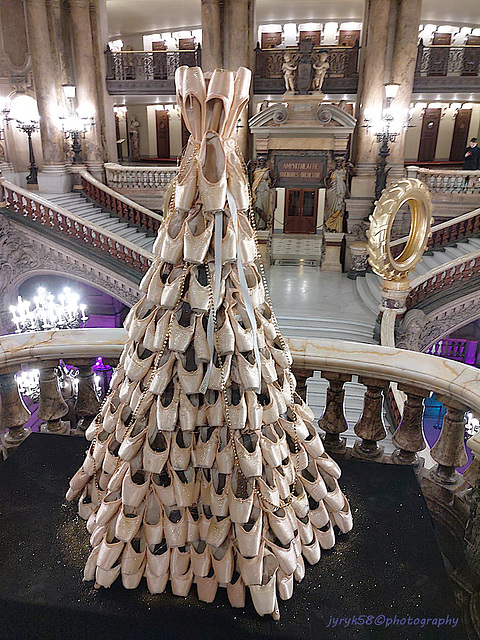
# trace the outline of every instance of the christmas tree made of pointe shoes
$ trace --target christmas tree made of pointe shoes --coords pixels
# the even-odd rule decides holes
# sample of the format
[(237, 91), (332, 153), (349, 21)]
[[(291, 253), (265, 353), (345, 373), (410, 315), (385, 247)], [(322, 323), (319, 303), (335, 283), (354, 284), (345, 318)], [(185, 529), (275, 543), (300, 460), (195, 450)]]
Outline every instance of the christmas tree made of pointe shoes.
[(154, 245), (155, 260), (139, 286), (144, 295), (131, 310), (125, 322), (129, 337), (112, 380), (110, 392), (86, 435), (91, 442), (83, 464), (71, 480), (67, 498), (79, 497), (79, 514), (86, 520), (92, 548), (83, 579), (108, 588), (120, 576), (125, 589), (136, 588), (144, 575), (150, 593), (163, 593), (169, 581), (173, 594), (186, 597), (194, 583), (200, 601), (213, 602), (218, 586), (225, 587), (232, 607), (244, 607), (247, 587), (257, 613), (279, 618), (278, 600), (292, 597), (294, 581), (303, 580), (305, 565), (318, 563), (322, 551), (335, 545), (334, 527), (345, 533), (352, 528), (351, 511), (338, 483), (340, 468), (326, 453), (313, 423), (313, 413), (296, 393), (290, 352), (278, 329), (258, 255), (255, 232), (250, 219), (250, 193), (244, 166), (235, 138), (235, 126), (249, 99), (251, 72), (243, 67), (235, 73), (217, 68), (208, 80), (200, 68), (181, 67), (176, 72), (177, 100), (191, 135), (180, 167), (167, 214)]

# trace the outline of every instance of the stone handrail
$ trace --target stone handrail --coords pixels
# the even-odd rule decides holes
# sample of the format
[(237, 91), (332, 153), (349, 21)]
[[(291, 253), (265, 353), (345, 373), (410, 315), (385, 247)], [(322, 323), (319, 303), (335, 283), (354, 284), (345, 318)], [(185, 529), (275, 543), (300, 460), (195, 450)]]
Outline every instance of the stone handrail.
[(28, 218), (64, 235), (75, 239), (111, 257), (119, 260), (124, 264), (142, 273), (146, 272), (153, 258), (151, 253), (121, 237), (70, 211), (8, 181), (0, 177), (0, 191), (3, 191), (3, 195), (0, 199), (8, 209), (20, 215)]
[(124, 219), (148, 231), (155, 233), (157, 232), (163, 219), (163, 217), (121, 194), (115, 191), (94, 177), (85, 168), (78, 171), (81, 177), (83, 190), (86, 195), (97, 204), (115, 213)]
[[(448, 409), (440, 438), (430, 452), (437, 465), (432, 472), (438, 482), (447, 485), (457, 481), (458, 475), (454, 469), (466, 463), (463, 414), (468, 409), (480, 416), (480, 371), (465, 364), (429, 355), (393, 348), (325, 339), (289, 338), (288, 342), (292, 355), (300, 394), (303, 382), (316, 371), (320, 371), (330, 384), (325, 411), (318, 424), (325, 433), (325, 446), (332, 451), (340, 451), (343, 443), (339, 435), (348, 429), (343, 412), (343, 385), (355, 375), (367, 388), (362, 416), (355, 426), (355, 432), (359, 439), (354, 448), (357, 457), (374, 461), (383, 455), (377, 443), (387, 436), (382, 419), (382, 393), (385, 394), (391, 381), (395, 381), (407, 395), (401, 422), (393, 437), (393, 442), (398, 448), (392, 456), (392, 461), (404, 464), (416, 463), (417, 453), (426, 449), (422, 431), (422, 399), (434, 392)], [(2, 411), (0, 429), (10, 429), (2, 441), (7, 448), (17, 446), (28, 434), (24, 428), (26, 410), (15, 387), (14, 374), (25, 364), (34, 365), (48, 372), (42, 375), (52, 377), (53, 366), (61, 358), (72, 364), (79, 360), (88, 368), (98, 356), (113, 360), (118, 359), (127, 336), (125, 330), (108, 328), (53, 331), (0, 336), (0, 406), (8, 407), (10, 411)], [(480, 458), (480, 433), (468, 440), (469, 447)], [(57, 411), (50, 421), (54, 432), (59, 423)], [(48, 411), (43, 417), (49, 424)]]
[(166, 188), (172, 179), (176, 177), (178, 171), (178, 167), (165, 167), (149, 166), (145, 167), (139, 166), (127, 166), (114, 163), (105, 163), (105, 167), (107, 179), (107, 184), (114, 189), (143, 190), (152, 190)]
[(417, 178), (424, 182), (429, 188), (432, 193), (473, 195), (480, 196), (480, 170), (473, 171), (467, 170), (429, 169), (413, 165), (407, 167), (407, 177)]

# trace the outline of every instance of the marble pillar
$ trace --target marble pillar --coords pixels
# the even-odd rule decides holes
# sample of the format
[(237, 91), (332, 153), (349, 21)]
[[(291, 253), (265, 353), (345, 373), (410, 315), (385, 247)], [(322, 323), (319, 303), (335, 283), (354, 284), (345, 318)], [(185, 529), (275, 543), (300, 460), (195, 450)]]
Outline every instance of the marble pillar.
[(220, 0), (201, 0), (202, 38), (202, 67), (204, 72), (211, 72), (217, 67), (224, 67), (222, 41), (221, 35), (222, 33), (221, 21), (222, 23)]
[(373, 197), (375, 180), (375, 170), (378, 154), (378, 144), (375, 137), (373, 127), (367, 128), (362, 126), (368, 121), (373, 124), (380, 119), (385, 96), (384, 85), (386, 81), (386, 57), (388, 37), (388, 29), (392, 4), (391, 0), (367, 0), (367, 16), (365, 44), (361, 61), (361, 82), (358, 98), (360, 104), (357, 130), (356, 135), (356, 152), (355, 156), (356, 174), (352, 179), (351, 192), (352, 197)]
[(99, 115), (94, 52), (90, 14), (90, 0), (70, 0), (71, 16), (71, 24), (76, 74), (76, 92), (77, 110), (80, 116), (94, 116), (95, 125), (89, 128), (82, 143), (82, 155), (89, 171), (96, 177), (102, 179), (104, 156), (101, 138), (101, 124)]
[(398, 117), (396, 130), (400, 132), (395, 143), (391, 145), (389, 161), (391, 168), (389, 175), (389, 181), (395, 181), (404, 176), (405, 141), (407, 129), (403, 126), (407, 119), (411, 102), (417, 53), (418, 32), (421, 16), (421, 10), (422, 0), (399, 0), (397, 15), (391, 75), (391, 81), (399, 84), (398, 93), (392, 104), (392, 111)]
[(66, 169), (62, 134), (59, 116), (56, 84), (57, 66), (53, 57), (49, 29), (46, 0), (31, 0), (25, 4), (29, 44), (38, 110), (40, 117), (40, 130), (43, 154), (43, 167), (38, 177), (38, 183), (40, 191), (53, 192), (64, 192), (69, 190), (71, 186), (71, 178)]

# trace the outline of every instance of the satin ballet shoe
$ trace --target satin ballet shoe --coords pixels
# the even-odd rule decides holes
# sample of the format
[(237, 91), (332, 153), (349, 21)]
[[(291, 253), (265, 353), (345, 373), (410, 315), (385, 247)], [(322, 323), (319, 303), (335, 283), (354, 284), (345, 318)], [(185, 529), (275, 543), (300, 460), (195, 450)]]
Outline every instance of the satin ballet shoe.
[(270, 511), (268, 513), (268, 519), (271, 530), (283, 545), (288, 545), (294, 538), (294, 529), (292, 523), (292, 516), (288, 512), (292, 507), (286, 506), (279, 509)]
[(282, 465), (277, 468), (273, 468), (272, 471), (274, 479), (275, 484), (277, 487), (281, 501), (285, 501), (290, 495), (290, 487), (288, 482)]
[(156, 576), (161, 576), (168, 573), (169, 569), (171, 554), (171, 550), (167, 545), (166, 540), (162, 540), (160, 543), (152, 544), (147, 544), (146, 554), (147, 560), (147, 569), (152, 574)]
[(267, 385), (270, 396), (273, 397), (276, 403), (279, 415), (283, 415), (287, 410), (287, 406), (285, 398), (278, 382), (276, 381), (272, 383)]
[(181, 93), (181, 107), (185, 122), (188, 129), (197, 140), (201, 139), (204, 129), (204, 108), (206, 97), (206, 86), (203, 72), (200, 67), (186, 67), (184, 72), (179, 73), (178, 81), (181, 83), (180, 95)]
[(173, 481), (176, 503), (180, 507), (188, 507), (193, 505), (198, 501), (200, 490), (200, 485), (196, 480), (196, 471), (192, 466), (185, 470), (173, 470)]
[(303, 471), (298, 475), (307, 493), (314, 499), (318, 501), (322, 500), (327, 494), (327, 489), (323, 478), (319, 472), (314, 460), (313, 459)]
[[(176, 360), (174, 352), (165, 352), (158, 362), (158, 367), (151, 380), (149, 390), (156, 395), (161, 395), (165, 390), (172, 377), (172, 370)], [(158, 410), (159, 403), (157, 403), (157, 408)]]
[(171, 507), (165, 506), (164, 531), (167, 546), (171, 548), (176, 547), (184, 547), (186, 543), (187, 533), (187, 522), (186, 509), (182, 507)]
[(278, 339), (275, 339), (270, 345), (270, 350), (274, 359), (281, 369), (286, 369), (290, 367), (293, 362), (290, 352), (286, 344), (282, 345)]
[[(230, 483), (228, 477), (224, 474), (219, 473), (216, 468), (212, 468), (212, 478), (210, 486), (210, 505), (212, 513), (215, 516), (224, 517), (229, 515), (229, 503)], [(222, 583), (227, 581), (220, 580)]]
[(262, 379), (267, 383), (272, 383), (276, 381), (278, 377), (275, 366), (275, 362), (269, 350), (265, 350), (266, 354), (260, 352), (260, 357), (262, 369)]
[(242, 161), (239, 157), (236, 150), (236, 140), (230, 139), (225, 141), (226, 156), (227, 160), (226, 165), (228, 188), (233, 198), (238, 211), (245, 211), (249, 209), (250, 201), (249, 187)]
[(102, 527), (108, 524), (118, 512), (122, 503), (120, 492), (116, 491), (107, 493), (98, 509), (95, 521), (97, 527)]
[(195, 323), (195, 329), (193, 341), (195, 356), (198, 362), (209, 362), (211, 354), (207, 337), (208, 317), (207, 315), (197, 315)]
[(179, 382), (185, 394), (198, 394), (200, 389), (204, 375), (204, 370), (203, 363), (197, 362), (192, 344), (184, 354), (177, 354), (177, 373)]
[(95, 573), (97, 564), (96, 563), (100, 545), (97, 545), (91, 552), (86, 562), (83, 574), (83, 582), (92, 582), (95, 578)]
[(189, 543), (196, 542), (200, 540), (199, 526), (199, 515), (197, 506), (193, 505), (188, 507), (187, 514), (187, 542)]
[(218, 447), (215, 460), (219, 473), (230, 475), (233, 471), (234, 463), (234, 459), (233, 446), (229, 434), (229, 430), (227, 426), (218, 429)]
[[(175, 74), (175, 79), (176, 101), (180, 108), (183, 109), (184, 105), (184, 80), (186, 72), (188, 65), (182, 65), (176, 69)], [(191, 132), (189, 128), (190, 134)]]
[(295, 480), (293, 487), (291, 504), (296, 514), (297, 518), (304, 518), (308, 514), (309, 510), (309, 500), (303, 485), (297, 477)]
[(182, 392), (180, 393), (179, 412), (179, 418), (180, 428), (184, 431), (193, 431), (197, 425), (198, 409), (200, 402), (200, 397), (198, 394), (188, 395)]
[(152, 594), (162, 594), (165, 590), (170, 576), (168, 570), (165, 574), (158, 576), (153, 573), (149, 567), (147, 561), (147, 565), (145, 571), (145, 575), (147, 583), (148, 591)]
[(205, 211), (220, 211), (225, 208), (226, 194), (227, 190), (226, 159), (222, 140), (216, 132), (210, 130), (205, 133), (203, 138), (199, 153), (199, 164), (197, 180), (201, 200)]
[[(222, 243), (221, 248), (221, 260), (222, 264), (235, 262), (237, 258), (237, 245), (235, 229), (231, 216), (224, 215), (223, 218)], [(211, 254), (214, 258), (216, 257), (215, 250), (215, 242), (210, 246)]]
[(148, 299), (141, 299), (137, 304), (132, 307), (124, 322), (124, 326), (128, 333), (130, 338), (135, 341), (140, 341), (144, 334), (147, 326), (155, 316), (156, 310), (155, 306)]
[(274, 510), (280, 506), (280, 498), (278, 489), (276, 485), (272, 470), (270, 467), (266, 467), (261, 477), (257, 478), (257, 484), (264, 502), (266, 510)]
[(205, 102), (205, 131), (213, 131), (219, 134), (223, 137), (225, 127), (232, 103), (234, 94), (234, 77), (233, 72), (218, 68), (213, 71), (208, 85)]
[(74, 475), (71, 479), (69, 485), (69, 490), (67, 491), (66, 498), (69, 502), (71, 500), (82, 491), (85, 486), (90, 480), (91, 476), (87, 473), (81, 468), (74, 474)]
[(146, 299), (150, 301), (152, 304), (157, 305), (160, 303), (161, 295), (163, 288), (163, 282), (161, 279), (160, 274), (164, 264), (164, 261), (157, 257), (154, 261), (145, 275), (140, 282), (139, 289), (146, 295)]
[(237, 454), (239, 464), (242, 471), (247, 478), (258, 476), (261, 476), (262, 472), (262, 455), (260, 445), (260, 439), (257, 432), (243, 432), (239, 437), (235, 437), (234, 444)]
[(195, 315), (192, 311), (189, 304), (184, 302), (173, 316), (170, 327), (169, 346), (170, 351), (185, 352), (193, 338), (195, 326)]
[(192, 433), (179, 430), (172, 439), (170, 460), (171, 459), (172, 468), (175, 470), (183, 470), (187, 469), (190, 463), (192, 449), (193, 439)]
[(247, 428), (253, 431), (259, 430), (262, 426), (263, 410), (262, 406), (259, 402), (257, 394), (252, 390), (245, 391), (245, 396), (247, 407)]
[(297, 559), (292, 540), (287, 544), (282, 544), (279, 540), (274, 541), (267, 538), (266, 543), (266, 548), (272, 552), (278, 560), (279, 566), (287, 575), (292, 574), (296, 568), (297, 564)]
[(185, 280), (184, 275), (184, 267), (178, 266), (172, 269), (166, 280), (164, 288), (162, 292), (161, 301), (161, 306), (168, 309), (174, 309), (181, 295)]
[(201, 508), (202, 510), (199, 516), (198, 526), (199, 530), (200, 538), (202, 540), (206, 540), (211, 522), (213, 518), (210, 507), (206, 504), (202, 504)]
[(187, 296), (187, 300), (194, 312), (201, 313), (205, 313), (209, 308), (209, 291), (207, 274), (205, 265), (200, 265), (192, 267), (190, 274), (189, 286)]
[(171, 473), (166, 466), (160, 474), (152, 474), (152, 486), (157, 497), (164, 506), (171, 506), (175, 504), (175, 497)]
[(163, 350), (171, 320), (172, 311), (170, 310), (158, 308), (154, 320), (148, 324), (144, 335), (142, 341), (143, 346), (150, 351), (157, 353)]
[(211, 563), (210, 547), (202, 540), (192, 543), (190, 547), (190, 557), (193, 571), (196, 577), (206, 577), (210, 571)]
[(311, 565), (317, 564), (320, 559), (321, 555), (321, 548), (316, 535), (314, 535), (311, 544), (302, 544), (302, 553), (305, 559)]
[(170, 450), (171, 438), (171, 434), (166, 432), (158, 431), (153, 433), (150, 437), (146, 438), (143, 450), (143, 467), (145, 471), (157, 474), (161, 473), (168, 459)]
[(246, 601), (246, 591), (245, 584), (239, 572), (235, 570), (231, 580), (227, 585), (227, 595), (230, 605), (234, 608), (244, 608)]
[(309, 437), (310, 433), (307, 428), (306, 424), (300, 416), (296, 415), (294, 420), (289, 408), (285, 417), (280, 417), (278, 421), (280, 425), (289, 436), (294, 439), (298, 439), (298, 441), (303, 442)]
[(135, 508), (126, 506), (122, 506), (119, 510), (115, 528), (115, 536), (120, 540), (122, 540), (127, 543), (131, 541), (135, 537), (136, 537), (141, 525), (146, 506), (143, 502), (139, 508)]
[(257, 555), (259, 551), (262, 539), (263, 523), (263, 515), (261, 509), (254, 506), (249, 519), (247, 523), (235, 523), (235, 530), (237, 541), (238, 550), (243, 557), (252, 557)]
[(118, 453), (119, 457), (126, 461), (130, 461), (135, 457), (142, 447), (148, 431), (147, 426), (143, 420), (139, 420), (135, 425), (131, 433), (127, 435), (121, 444)]
[(217, 325), (215, 328), (215, 347), (219, 355), (223, 355), (232, 354), (235, 349), (235, 335), (228, 315), (225, 311), (224, 307), (221, 307), (216, 315)]
[(84, 520), (88, 520), (91, 514), (96, 511), (96, 505), (92, 501), (91, 497), (91, 493), (88, 484), (84, 489), (79, 499), (78, 506), (78, 513), (80, 517)]
[(330, 511), (338, 511), (342, 509), (344, 505), (345, 498), (339, 486), (337, 481), (326, 473), (321, 471), (323, 470), (319, 466), (319, 470), (323, 478), (327, 488), (327, 493), (324, 498), (324, 502)]
[(265, 543), (264, 540), (261, 544), (258, 554), (252, 557), (244, 557), (239, 553), (237, 553), (236, 558), (237, 564), (243, 581), (246, 586), (249, 586), (253, 584), (260, 584), (262, 580), (263, 566), (263, 560), (265, 553)]
[(132, 462), (124, 477), (122, 484), (122, 503), (131, 507), (138, 507), (144, 499), (148, 490), (150, 482), (150, 474), (145, 472), (139, 468), (132, 471), (133, 462)]
[(225, 421), (225, 411), (223, 395), (216, 390), (209, 389), (205, 395), (206, 413), (208, 425), (220, 427), (224, 425)]
[(208, 603), (212, 603), (215, 598), (219, 584), (217, 578), (212, 569), (211, 569), (209, 574), (204, 577), (196, 577), (197, 595), (199, 600)]
[(313, 411), (310, 408), (296, 392), (294, 395), (294, 408), (296, 413), (305, 421), (312, 423), (314, 422), (315, 418)]
[(261, 392), (258, 396), (258, 400), (262, 408), (262, 422), (265, 424), (270, 424), (275, 422), (279, 419), (280, 415), (279, 407), (278, 407), (276, 394), (271, 394), (271, 385), (262, 385)]
[(279, 566), (278, 560), (271, 552), (264, 556), (262, 579), (261, 583), (257, 585), (250, 585), (250, 592), (255, 609), (260, 616), (271, 614), (274, 619), (278, 619), (278, 605), (276, 595), (276, 576)]
[[(194, 152), (184, 161), (175, 186), (175, 199), (174, 197), (175, 208), (181, 214), (187, 213), (193, 206), (197, 190), (198, 172), (198, 167), (196, 159), (196, 153)], [(174, 251), (167, 251), (166, 242), (164, 242), (160, 254), (163, 259), (170, 262), (175, 263), (180, 261), (182, 256), (183, 244), (175, 244)], [(172, 258), (177, 258), (176, 261)]]
[(119, 577), (121, 569), (120, 560), (118, 563), (110, 569), (106, 570), (99, 566), (96, 567), (95, 578), (95, 582), (94, 587), (97, 589), (101, 587), (108, 588), (112, 585), (115, 580)]
[(287, 446), (285, 433), (278, 424), (274, 424), (264, 427), (260, 440), (260, 444), (265, 462), (272, 467), (279, 467), (288, 454), (288, 450)]
[(100, 544), (97, 560), (97, 566), (107, 570), (111, 569), (120, 556), (124, 548), (125, 542), (118, 540), (115, 536), (115, 522), (112, 522), (108, 527), (106, 532)]
[(233, 384), (226, 389), (228, 411), (231, 427), (236, 430), (241, 430), (245, 428), (247, 417), (247, 406), (245, 398), (245, 394), (241, 388), (237, 384)]
[(293, 573), (288, 575), (280, 567), (277, 572), (277, 587), (278, 595), (283, 601), (287, 600), (291, 598), (293, 594), (294, 581), (294, 577)]
[(230, 372), (232, 360), (232, 355), (219, 356), (219, 355), (215, 350), (214, 354), (210, 376), (208, 383), (208, 388), (219, 391), (222, 389), (224, 380), (228, 380), (230, 376)]
[(149, 492), (147, 499), (142, 529), (147, 544), (151, 545), (155, 545), (161, 542), (163, 538), (163, 508), (156, 495), (153, 490)]
[(274, 316), (270, 308), (267, 303), (265, 303), (255, 310), (255, 314), (258, 322), (262, 328), (266, 338), (271, 341), (275, 340), (278, 334), (278, 332), (275, 321)]
[(285, 478), (285, 480), (289, 486), (293, 484), (296, 477), (296, 470), (294, 462), (290, 457), (288, 457), (282, 461), (281, 470)]
[[(265, 293), (263, 283), (258, 270), (255, 265), (246, 265), (244, 269), (244, 274), (248, 289), (248, 293), (253, 307), (255, 308), (263, 304), (265, 300)], [(237, 289), (241, 291), (240, 282), (237, 275), (233, 275), (232, 278)]]
[(195, 264), (202, 264), (205, 260), (211, 242), (214, 226), (214, 217), (207, 211), (201, 211), (187, 218), (184, 237), (184, 261)]
[(306, 517), (300, 518), (297, 517), (297, 524), (298, 530), (300, 537), (301, 543), (308, 545), (312, 542), (314, 535), (313, 527), (310, 519), (307, 513)]
[(261, 373), (257, 364), (253, 351), (245, 353), (245, 357), (242, 353), (237, 353), (235, 354), (240, 380), (245, 389), (256, 389), (260, 387)]
[(330, 520), (325, 526), (321, 528), (315, 528), (315, 533), (321, 548), (324, 549), (328, 549), (332, 548), (335, 544), (335, 535), (333, 526)]
[(116, 428), (117, 422), (120, 417), (125, 422), (128, 417), (132, 412), (128, 406), (117, 398), (108, 403), (107, 407), (103, 416), (103, 429), (109, 433), (112, 433)]
[(122, 461), (120, 459), (120, 463), (112, 474), (109, 480), (107, 487), (107, 492), (113, 492), (121, 489), (123, 479), (130, 465), (128, 462)]
[(324, 451), (322, 454), (316, 457), (316, 461), (320, 469), (332, 477), (337, 480), (341, 477), (341, 470), (338, 464)]
[(213, 465), (216, 456), (218, 445), (218, 434), (216, 428), (203, 426), (199, 428), (199, 432), (197, 438), (194, 443), (193, 451), (193, 455), (195, 466), (198, 467), (210, 469)]
[(297, 558), (297, 566), (294, 572), (294, 580), (297, 582), (301, 582), (305, 576), (305, 566), (303, 558), (303, 556), (301, 556)]
[(91, 532), (89, 541), (92, 548), (98, 547), (106, 535), (110, 525), (110, 522), (106, 525), (100, 527), (95, 524), (94, 525), (93, 531)]
[(223, 137), (227, 139), (234, 135), (237, 123), (248, 102), (250, 96), (251, 72), (247, 67), (240, 67), (235, 74), (233, 96), (231, 106), (227, 115), (223, 133)]
[(146, 558), (144, 557), (142, 562), (136, 572), (128, 574), (122, 571), (122, 583), (124, 588), (129, 589), (136, 589), (138, 586), (144, 574), (146, 566)]
[(253, 486), (235, 469), (231, 478), (231, 490), (229, 496), (229, 510), (231, 519), (233, 523), (244, 524), (248, 522), (250, 518), (253, 506)]
[(254, 232), (246, 214), (247, 214), (249, 207), (249, 203), (243, 212), (239, 212), (238, 220), (240, 240), (239, 242), (240, 254), (243, 264), (248, 265), (252, 264), (257, 258), (257, 249)]
[(211, 549), (212, 563), (215, 575), (219, 583), (226, 584), (230, 582), (233, 576), (234, 566), (234, 557), (233, 548), (230, 540), (226, 539), (219, 548)]
[(232, 327), (235, 337), (235, 342), (237, 350), (241, 352), (245, 352), (253, 350), (254, 346), (254, 338), (252, 329), (248, 320), (245, 322), (235, 308), (229, 310), (229, 313)]
[(295, 461), (295, 466), (297, 471), (300, 472), (307, 468), (310, 462), (308, 455), (300, 442), (295, 442), (295, 439), (290, 437), (288, 433), (286, 435), (286, 439), (292, 459)]
[(213, 516), (210, 521), (206, 541), (211, 547), (220, 547), (221, 545), (230, 533), (232, 527), (230, 517), (219, 517)]
[(327, 525), (330, 521), (330, 517), (325, 505), (323, 501), (317, 501), (312, 498), (309, 498), (309, 517), (312, 524), (316, 529), (321, 529)]
[(173, 548), (171, 552), (170, 569), (171, 573), (177, 575), (181, 575), (185, 574), (188, 570), (190, 566), (190, 551), (188, 546), (183, 547), (177, 547)]
[(179, 405), (180, 395), (180, 390), (173, 379), (171, 380), (166, 387), (162, 394), (157, 401), (156, 406), (156, 425), (159, 430), (167, 432), (173, 431), (177, 425)]
[(186, 597), (190, 591), (193, 580), (193, 572), (191, 568), (183, 575), (174, 575), (172, 572), (170, 576), (171, 589), (173, 594), (179, 596)]
[(343, 495), (343, 504), (341, 508), (336, 510), (331, 510), (330, 516), (338, 527), (341, 533), (348, 533), (352, 529), (353, 525), (353, 520), (350, 507), (347, 500)]
[[(127, 543), (122, 554), (121, 567), (122, 578), (126, 576), (138, 577), (138, 583), (134, 586), (130, 586), (134, 580), (126, 581), (129, 586), (123, 585), (127, 588), (136, 588), (138, 585), (143, 574), (146, 564), (146, 547), (145, 540), (142, 536), (141, 538), (136, 538)], [(140, 569), (142, 569), (139, 577)]]

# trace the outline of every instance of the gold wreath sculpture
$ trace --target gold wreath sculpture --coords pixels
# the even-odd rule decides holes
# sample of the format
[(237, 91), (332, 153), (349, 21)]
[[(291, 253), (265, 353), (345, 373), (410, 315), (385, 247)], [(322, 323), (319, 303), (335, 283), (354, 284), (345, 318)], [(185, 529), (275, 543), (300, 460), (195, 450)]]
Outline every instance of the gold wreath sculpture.
[[(421, 259), (427, 245), (432, 221), (432, 209), (430, 192), (424, 183), (417, 179), (402, 179), (385, 189), (382, 195), (377, 202), (373, 213), (370, 217), (370, 226), (367, 231), (369, 262), (374, 272), (385, 280), (396, 281), (405, 280)], [(391, 249), (391, 231), (396, 215), (405, 203), (409, 205), (412, 218), (409, 234), (404, 248), (399, 256), (394, 259)]]

